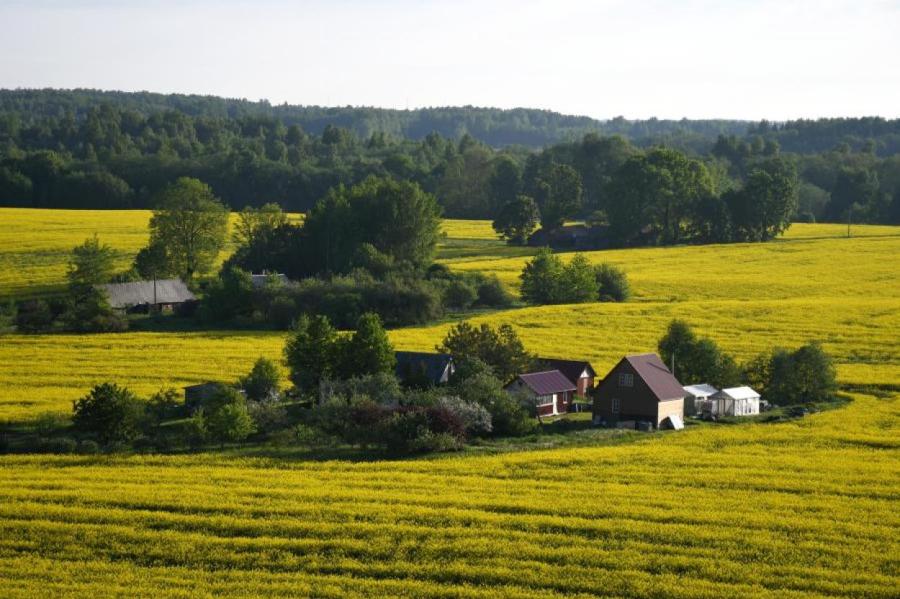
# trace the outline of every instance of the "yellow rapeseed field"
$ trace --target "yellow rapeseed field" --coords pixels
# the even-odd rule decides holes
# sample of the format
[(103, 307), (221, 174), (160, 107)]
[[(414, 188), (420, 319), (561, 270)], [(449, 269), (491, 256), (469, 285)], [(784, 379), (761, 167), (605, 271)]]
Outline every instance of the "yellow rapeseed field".
[[(691, 426), (684, 432), (647, 435), (627, 444), (391, 461), (314, 461), (290, 453), (238, 451), (176, 456), (0, 456), (0, 596), (13, 598), (146, 596), (489, 597), (897, 597), (900, 574), (900, 399), (854, 393), (850, 405), (790, 422)], [(836, 225), (797, 225), (784, 239), (768, 244), (665, 248), (590, 253), (590, 260), (615, 262), (629, 272), (636, 300), (625, 304), (530, 307), (480, 315), (475, 320), (514, 324), (530, 350), (549, 356), (590, 358), (601, 373), (625, 353), (651, 351), (671, 317), (684, 318), (742, 359), (777, 345), (794, 346), (816, 338), (835, 356), (842, 385), (900, 387), (900, 227), (855, 227), (851, 239)], [(143, 392), (210, 379), (234, 380), (260, 355), (278, 358), (285, 335), (271, 332), (213, 331), (100, 335), (0, 335), (0, 421), (26, 421), (46, 411), (71, 411), (71, 402), (93, 384), (111, 379)], [(123, 266), (146, 239), (147, 212), (0, 211), (0, 298), (59, 288), (64, 281), (66, 251), (94, 232), (121, 252)], [(487, 222), (447, 221), (439, 257), (453, 268), (494, 272), (515, 289), (518, 272), (531, 249), (510, 248), (495, 239)], [(392, 330), (398, 348), (431, 349), (450, 324)]]
[(667, 598), (850, 597), (895, 598), (900, 584), (900, 515), (898, 508), (900, 421), (897, 400), (857, 396), (851, 406), (788, 423), (693, 427), (681, 433), (659, 433), (632, 444), (401, 461), (325, 462), (219, 454), (176, 456), (0, 456), (0, 585), (4, 597), (79, 596), (99, 598), (117, 596), (516, 597), (611, 596)]

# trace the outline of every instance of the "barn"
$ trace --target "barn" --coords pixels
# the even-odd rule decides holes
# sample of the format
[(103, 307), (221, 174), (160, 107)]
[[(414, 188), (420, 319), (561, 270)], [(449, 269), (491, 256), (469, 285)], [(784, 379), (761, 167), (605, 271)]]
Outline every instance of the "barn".
[(98, 289), (105, 293), (111, 307), (115, 309), (130, 312), (145, 312), (151, 309), (159, 311), (166, 309), (171, 310), (196, 302), (196, 298), (181, 279), (163, 279), (165, 280), (142, 281), (97, 285)]
[(521, 374), (505, 387), (506, 391), (515, 394), (522, 394), (534, 401), (539, 416), (549, 416), (567, 413), (577, 388), (560, 370), (550, 370), (548, 371)]
[(681, 428), (683, 424), (685, 390), (657, 355), (650, 353), (624, 357), (603, 379), (594, 392), (593, 422), (616, 425), (622, 422), (650, 422), (654, 428), (667, 427)]

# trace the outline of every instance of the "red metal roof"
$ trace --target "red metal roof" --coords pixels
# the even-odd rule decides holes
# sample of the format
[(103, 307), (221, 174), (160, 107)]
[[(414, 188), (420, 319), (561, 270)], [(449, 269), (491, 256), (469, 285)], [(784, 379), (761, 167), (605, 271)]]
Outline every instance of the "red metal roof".
[(563, 373), (558, 370), (551, 370), (543, 372), (521, 374), (518, 378), (533, 391), (539, 395), (547, 395), (569, 391), (573, 391), (577, 388)]
[(686, 394), (682, 386), (656, 354), (651, 353), (627, 356), (625, 358), (660, 401), (683, 398)]

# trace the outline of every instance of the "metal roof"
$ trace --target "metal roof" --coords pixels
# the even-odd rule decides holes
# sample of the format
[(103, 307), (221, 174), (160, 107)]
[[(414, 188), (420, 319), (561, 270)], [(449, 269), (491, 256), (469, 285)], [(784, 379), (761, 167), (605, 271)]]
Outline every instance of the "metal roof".
[(707, 383), (692, 385), (683, 387), (684, 391), (688, 394), (694, 397), (708, 397), (718, 392), (718, 389), (708, 384)]
[(756, 399), (760, 398), (759, 393), (747, 386), (738, 387), (723, 389), (716, 395), (721, 396), (725, 396), (729, 398), (737, 400), (752, 399)]
[(683, 399), (686, 391), (657, 355), (652, 353), (644, 354), (627, 356), (623, 359), (628, 362), (656, 396), (659, 401), (663, 401), (675, 399)]
[(577, 385), (578, 380), (586, 369), (589, 376), (596, 376), (596, 373), (589, 362), (585, 361), (567, 360), (560, 359), (539, 357), (537, 360), (563, 373), (572, 383)]
[(577, 388), (563, 373), (558, 370), (551, 370), (543, 372), (520, 374), (518, 378), (527, 386), (538, 395), (546, 395), (569, 391), (573, 391)]
[(164, 279), (166, 280), (144, 281), (99, 285), (98, 288), (106, 292), (110, 305), (114, 308), (126, 308), (140, 305), (157, 304), (177, 304), (197, 299), (181, 279)]
[(447, 369), (453, 364), (453, 358), (448, 354), (405, 351), (396, 351), (396, 375), (402, 380), (418, 375), (422, 375), (435, 384), (446, 382), (445, 375), (449, 376)]

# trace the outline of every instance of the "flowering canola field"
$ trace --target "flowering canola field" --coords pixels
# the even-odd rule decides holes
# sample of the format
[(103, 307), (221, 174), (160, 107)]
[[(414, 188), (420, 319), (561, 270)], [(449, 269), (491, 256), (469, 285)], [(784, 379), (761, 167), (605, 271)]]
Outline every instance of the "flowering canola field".
[[(784, 239), (768, 244), (643, 249), (590, 253), (590, 260), (617, 263), (629, 273), (636, 300), (625, 304), (532, 307), (480, 315), (475, 320), (513, 323), (530, 349), (549, 356), (590, 358), (601, 373), (625, 353), (651, 351), (670, 318), (684, 318), (742, 359), (777, 345), (792, 346), (817, 338), (836, 358), (840, 383), (847, 388), (877, 385), (879, 397), (856, 392), (848, 406), (785, 423), (697, 426), (682, 432), (647, 435), (629, 444), (391, 461), (316, 461), (228, 452), (178, 456), (0, 456), (0, 593), (3, 597), (70, 596), (565, 597), (896, 597), (900, 582), (900, 247), (900, 227), (856, 227), (850, 240), (839, 225), (795, 225)], [(109, 335), (0, 335), (0, 421), (19, 422), (49, 411), (70, 411), (71, 402), (97, 381), (114, 380), (142, 392), (214, 378), (230, 380), (247, 370), (258, 355), (279, 357), (284, 334), (269, 332), (206, 331)], [(0, 297), (19, 297), (63, 284), (66, 252), (94, 232), (122, 252), (123, 266), (145, 241), (148, 213), (33, 211), (0, 209)], [(517, 272), (531, 250), (507, 247), (492, 238), (489, 222), (447, 221), (439, 257), (453, 268), (495, 272), (515, 290)], [(399, 348), (431, 349), (448, 324), (391, 331)]]

